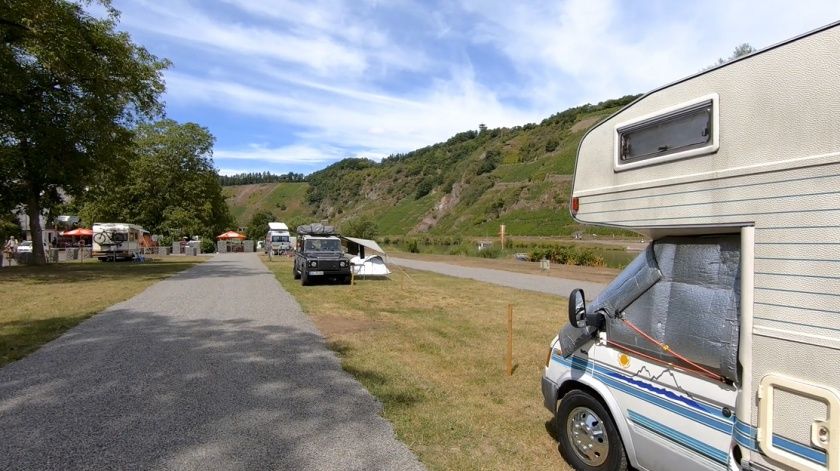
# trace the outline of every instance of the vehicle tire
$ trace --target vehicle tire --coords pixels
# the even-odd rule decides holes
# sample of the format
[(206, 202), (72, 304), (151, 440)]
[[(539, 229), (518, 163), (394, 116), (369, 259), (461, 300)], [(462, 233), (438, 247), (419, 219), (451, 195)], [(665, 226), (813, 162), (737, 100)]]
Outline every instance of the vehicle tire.
[(349, 285), (352, 283), (352, 279), (350, 275), (347, 275), (343, 277), (343, 284)]
[(575, 469), (581, 471), (626, 471), (628, 467), (625, 450), (619, 434), (610, 414), (598, 399), (586, 392), (579, 390), (572, 390), (563, 397), (559, 404), (555, 417), (556, 436), (558, 437), (560, 452), (567, 462)]
[(297, 269), (295, 265), (293, 265), (293, 270), (292, 268), (293, 274), (293, 278), (296, 280), (301, 278), (301, 276)]
[(303, 270), (300, 275), (301, 283), (302, 286), (306, 286), (310, 284), (310, 281), (308, 273), (306, 270)]

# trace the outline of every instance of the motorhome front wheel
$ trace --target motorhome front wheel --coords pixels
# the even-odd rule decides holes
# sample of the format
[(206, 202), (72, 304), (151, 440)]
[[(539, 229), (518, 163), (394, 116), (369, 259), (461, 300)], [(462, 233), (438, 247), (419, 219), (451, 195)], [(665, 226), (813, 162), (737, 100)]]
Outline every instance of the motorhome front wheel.
[(597, 399), (584, 391), (574, 390), (565, 395), (558, 406), (555, 418), (556, 433), (559, 441), (561, 453), (568, 463), (578, 471), (627, 471), (627, 460), (623, 445), (609, 413)]

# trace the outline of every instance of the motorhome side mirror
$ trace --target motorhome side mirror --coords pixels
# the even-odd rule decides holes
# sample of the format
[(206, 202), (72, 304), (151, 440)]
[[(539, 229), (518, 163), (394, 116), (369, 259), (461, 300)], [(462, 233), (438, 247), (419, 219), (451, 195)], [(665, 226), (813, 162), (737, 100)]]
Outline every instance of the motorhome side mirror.
[(569, 316), (569, 322), (573, 327), (581, 328), (586, 325), (586, 311), (584, 291), (581, 289), (574, 289), (569, 296), (569, 304), (568, 308)]

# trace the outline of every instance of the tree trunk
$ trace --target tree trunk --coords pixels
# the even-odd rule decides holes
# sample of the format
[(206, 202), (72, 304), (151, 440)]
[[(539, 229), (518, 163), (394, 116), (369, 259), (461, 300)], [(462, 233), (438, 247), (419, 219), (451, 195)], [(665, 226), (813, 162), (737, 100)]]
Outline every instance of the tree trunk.
[(40, 220), (41, 210), (38, 197), (31, 197), (28, 202), (26, 210), (29, 217), (29, 228), (32, 241), (33, 251), (33, 263), (36, 265), (46, 265), (46, 260), (43, 242), (42, 229)]

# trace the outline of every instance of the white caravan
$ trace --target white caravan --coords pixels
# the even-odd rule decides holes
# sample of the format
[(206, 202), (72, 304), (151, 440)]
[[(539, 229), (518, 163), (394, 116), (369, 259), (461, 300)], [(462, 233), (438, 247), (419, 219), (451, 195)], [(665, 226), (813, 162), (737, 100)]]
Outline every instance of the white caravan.
[(268, 222), (269, 229), (266, 235), (264, 246), (266, 253), (270, 250), (276, 255), (291, 249), (290, 233), (287, 224), (280, 222)]
[(97, 257), (102, 261), (110, 260), (129, 259), (133, 259), (135, 255), (142, 247), (143, 234), (147, 232), (140, 226), (132, 224), (122, 223), (94, 223), (92, 228), (93, 232), (92, 241), (92, 256)]
[(554, 414), (561, 454), (578, 470), (624, 470), (630, 465), (640, 470), (779, 470), (840, 471), (840, 22), (648, 93), (590, 130), (580, 142), (570, 205), (578, 222), (635, 230), (654, 242), (593, 301), (576, 289), (570, 296), (569, 321), (552, 343), (541, 385), (546, 405)]

